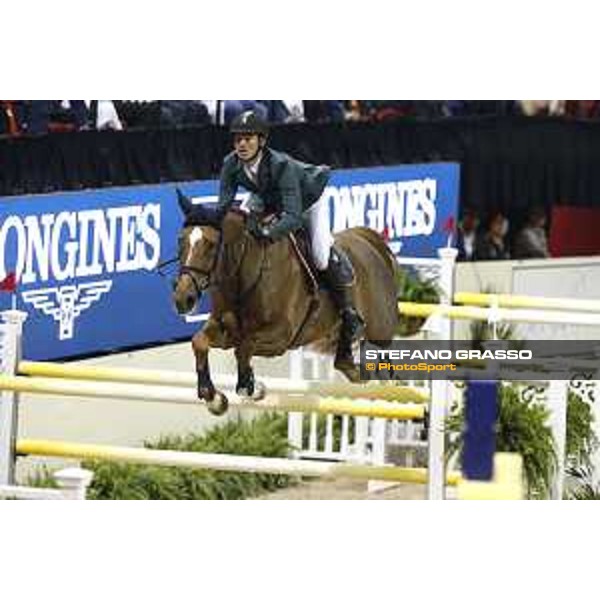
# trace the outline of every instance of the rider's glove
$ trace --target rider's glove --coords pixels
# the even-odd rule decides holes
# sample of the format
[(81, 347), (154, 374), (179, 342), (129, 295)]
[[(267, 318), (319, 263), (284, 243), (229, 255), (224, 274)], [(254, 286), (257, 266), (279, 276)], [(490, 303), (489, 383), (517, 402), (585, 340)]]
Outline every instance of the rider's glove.
[(267, 242), (272, 242), (274, 241), (271, 234), (271, 228), (267, 226), (260, 226), (256, 229), (255, 236), (257, 239), (266, 241)]

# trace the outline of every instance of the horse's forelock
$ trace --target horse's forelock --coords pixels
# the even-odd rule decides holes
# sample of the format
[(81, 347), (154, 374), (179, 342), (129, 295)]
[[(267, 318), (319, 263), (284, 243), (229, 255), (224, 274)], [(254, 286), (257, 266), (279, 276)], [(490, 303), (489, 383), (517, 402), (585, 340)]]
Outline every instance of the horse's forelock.
[(187, 215), (184, 221), (183, 226), (185, 228), (200, 226), (201, 227), (207, 227), (209, 226), (206, 221), (206, 219), (199, 215), (192, 212)]

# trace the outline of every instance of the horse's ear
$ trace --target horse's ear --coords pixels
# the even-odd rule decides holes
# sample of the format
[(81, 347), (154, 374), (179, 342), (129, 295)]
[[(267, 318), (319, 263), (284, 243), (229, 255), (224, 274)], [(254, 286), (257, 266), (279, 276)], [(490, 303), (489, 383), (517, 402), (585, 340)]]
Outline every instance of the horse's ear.
[(184, 215), (184, 216), (188, 216), (192, 210), (193, 206), (194, 206), (191, 200), (185, 195), (183, 193), (180, 188), (176, 188), (176, 192), (178, 201), (180, 208)]

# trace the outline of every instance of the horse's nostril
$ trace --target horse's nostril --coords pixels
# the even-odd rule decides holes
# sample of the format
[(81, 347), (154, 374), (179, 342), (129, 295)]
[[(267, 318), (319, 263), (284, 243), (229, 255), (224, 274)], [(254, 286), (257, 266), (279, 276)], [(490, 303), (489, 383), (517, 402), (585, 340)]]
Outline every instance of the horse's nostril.
[(192, 295), (188, 295), (186, 299), (187, 310), (190, 311), (194, 308), (195, 302), (195, 300), (193, 296)]

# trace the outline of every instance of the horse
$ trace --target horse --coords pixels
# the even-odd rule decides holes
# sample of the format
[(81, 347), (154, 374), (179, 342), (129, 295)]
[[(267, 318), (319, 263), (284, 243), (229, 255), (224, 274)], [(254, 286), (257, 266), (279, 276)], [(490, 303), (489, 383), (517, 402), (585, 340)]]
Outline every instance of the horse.
[[(247, 226), (248, 214), (235, 209), (228, 211), (219, 228), (198, 218), (189, 199), (179, 200), (185, 221), (179, 235), (179, 271), (174, 285), (173, 302), (179, 314), (184, 315), (193, 312), (203, 293), (208, 292), (213, 307), (204, 327), (192, 337), (198, 380), (198, 398), (205, 401), (211, 413), (218, 415), (227, 411), (228, 398), (212, 384), (208, 357), (210, 348), (234, 349), (238, 373), (236, 393), (256, 401), (262, 399), (266, 392), (264, 385), (255, 380), (251, 362), (253, 356), (275, 357), (297, 347), (310, 346), (323, 352), (352, 357), (351, 342), (348, 348), (339, 348), (340, 318), (327, 292), (319, 283), (293, 235), (275, 242), (256, 239)], [(365, 322), (364, 339), (371, 341), (391, 340), (399, 323), (397, 304), (397, 271), (399, 267), (392, 252), (378, 232), (365, 227), (354, 227), (334, 235), (334, 245), (349, 257), (354, 274), (353, 294), (356, 307)], [(335, 365), (351, 382), (360, 383), (360, 370), (352, 359), (336, 361)]]

